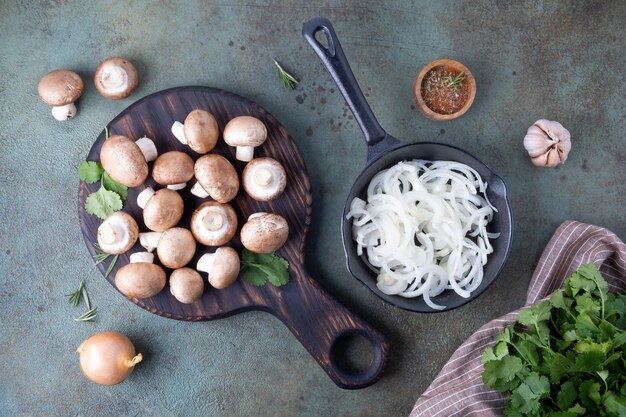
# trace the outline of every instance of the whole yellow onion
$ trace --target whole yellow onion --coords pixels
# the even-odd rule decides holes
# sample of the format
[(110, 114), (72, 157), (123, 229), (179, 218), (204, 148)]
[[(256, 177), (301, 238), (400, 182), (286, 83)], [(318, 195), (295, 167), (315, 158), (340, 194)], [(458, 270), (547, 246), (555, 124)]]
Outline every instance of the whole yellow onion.
[(77, 351), (80, 355), (80, 368), (84, 375), (93, 382), (104, 385), (112, 385), (117, 384), (123, 381), (132, 373), (134, 366), (142, 360), (142, 353), (136, 354), (134, 346), (130, 340), (124, 335), (117, 332), (110, 331), (106, 332), (98, 333), (85, 340), (78, 348)]

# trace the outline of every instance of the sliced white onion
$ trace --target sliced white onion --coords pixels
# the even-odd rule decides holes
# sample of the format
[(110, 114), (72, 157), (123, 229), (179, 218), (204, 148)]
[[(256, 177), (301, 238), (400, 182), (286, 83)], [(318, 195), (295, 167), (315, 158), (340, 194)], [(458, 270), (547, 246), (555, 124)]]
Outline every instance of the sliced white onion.
[(377, 274), (377, 287), (384, 293), (408, 298), (422, 296), (426, 304), (434, 309), (446, 308), (430, 300), (446, 290), (452, 290), (466, 299), (479, 287), (483, 277), (483, 268), (493, 248), (489, 240), (499, 237), (499, 233), (489, 233), (486, 229), (496, 210), (486, 196), (487, 185), (473, 168), (457, 162), (413, 160), (400, 162), (394, 166), (375, 175), (368, 186), (366, 201), (356, 197), (351, 203), (347, 218), (352, 220), (352, 233), (357, 245), (357, 254), (364, 257)]

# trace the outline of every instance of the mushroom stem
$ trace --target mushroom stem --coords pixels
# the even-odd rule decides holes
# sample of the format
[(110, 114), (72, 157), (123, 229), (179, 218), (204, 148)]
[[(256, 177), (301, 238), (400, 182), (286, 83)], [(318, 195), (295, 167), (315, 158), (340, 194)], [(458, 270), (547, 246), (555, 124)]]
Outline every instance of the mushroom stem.
[(150, 187), (148, 187), (141, 192), (140, 192), (138, 196), (137, 197), (137, 205), (142, 209), (144, 209), (147, 203), (155, 193), (155, 191)]
[(203, 223), (207, 230), (214, 231), (219, 230), (224, 224), (225, 220), (223, 214), (215, 210), (211, 210), (205, 215), (203, 219)]
[(75, 116), (77, 112), (77, 110), (73, 102), (62, 106), (52, 106), (51, 112), (54, 118), (59, 121), (69, 120)]
[(215, 259), (215, 253), (208, 253), (204, 255), (198, 260), (198, 261), (196, 269), (199, 271), (205, 272), (209, 274), (212, 272)]
[(180, 183), (176, 184), (173, 184), (167, 185), (167, 188), (175, 191), (183, 189), (186, 187), (187, 183)]
[(257, 185), (262, 186), (267, 186), (273, 182), (274, 176), (270, 169), (262, 168), (256, 171), (254, 175), (254, 181)]
[(153, 263), (154, 261), (154, 254), (153, 254), (149, 252), (138, 252), (130, 255), (129, 259), (131, 264), (132, 263)]
[(111, 221), (106, 221), (101, 224), (98, 229), (98, 233), (102, 242), (108, 245), (113, 245), (119, 242), (123, 239), (124, 231), (123, 227), (112, 219)]
[(150, 162), (155, 160), (158, 156), (158, 152), (153, 141), (145, 136), (135, 142), (140, 149), (146, 160), (146, 162)]
[(177, 121), (175, 121), (172, 126), (171, 129), (172, 134), (183, 144), (185, 145), (188, 143), (184, 133), (184, 126), (181, 122)]
[(264, 215), (268, 213), (265, 212), (257, 212), (252, 214), (248, 217), (248, 221), (252, 220), (253, 219)]
[(209, 195), (206, 191), (200, 184), (199, 182), (196, 182), (192, 188), (191, 189), (191, 193), (201, 198), (207, 198)]
[(159, 240), (161, 236), (161, 232), (147, 232), (139, 234), (139, 238), (141, 246), (145, 248), (148, 252), (152, 252), (156, 249)]
[(241, 161), (248, 162), (252, 160), (253, 159), (254, 151), (254, 147), (252, 146), (237, 146), (236, 149), (236, 159)]

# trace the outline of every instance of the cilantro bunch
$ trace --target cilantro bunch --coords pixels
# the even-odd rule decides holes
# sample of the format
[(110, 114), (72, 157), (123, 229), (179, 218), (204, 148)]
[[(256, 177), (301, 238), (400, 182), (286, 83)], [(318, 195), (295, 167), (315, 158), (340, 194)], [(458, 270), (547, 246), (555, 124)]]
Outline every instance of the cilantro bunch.
[(550, 298), (521, 311), (515, 324), (506, 328), (496, 339), (496, 345), (485, 349), (482, 355), (484, 369), (482, 377), (485, 385), (509, 394), (505, 416), (532, 416), (571, 417), (587, 415), (600, 416), (626, 416), (626, 293), (615, 294), (608, 292), (608, 284), (593, 264), (584, 265), (564, 282), (564, 288), (553, 293)]
[(241, 266), (240, 275), (251, 284), (257, 286), (264, 286), (268, 281), (275, 286), (281, 286), (287, 284), (289, 280), (289, 276), (288, 269), (289, 265), (288, 261), (272, 253), (266, 254), (260, 254), (252, 252), (244, 248), (241, 259)]

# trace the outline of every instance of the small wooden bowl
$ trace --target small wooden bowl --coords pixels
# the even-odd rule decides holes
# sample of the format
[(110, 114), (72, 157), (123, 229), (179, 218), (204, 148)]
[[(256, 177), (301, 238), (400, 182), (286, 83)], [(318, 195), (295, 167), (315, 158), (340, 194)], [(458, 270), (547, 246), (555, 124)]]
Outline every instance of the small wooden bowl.
[[(451, 120), (459, 117), (465, 113), (471, 106), (474, 100), (476, 93), (476, 83), (474, 78), (469, 69), (458, 61), (447, 59), (439, 59), (430, 63), (422, 69), (415, 80), (413, 87), (413, 96), (416, 107), (428, 118), (435, 121), (442, 121)], [(450, 114), (441, 114), (430, 109), (424, 101), (421, 92), (421, 88), (422, 82), (426, 74), (432, 69), (439, 66), (443, 66), (445, 70), (459, 72), (463, 71), (465, 75), (465, 80), (469, 85), (469, 96), (464, 106), (457, 112)]]

